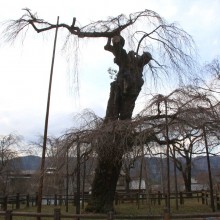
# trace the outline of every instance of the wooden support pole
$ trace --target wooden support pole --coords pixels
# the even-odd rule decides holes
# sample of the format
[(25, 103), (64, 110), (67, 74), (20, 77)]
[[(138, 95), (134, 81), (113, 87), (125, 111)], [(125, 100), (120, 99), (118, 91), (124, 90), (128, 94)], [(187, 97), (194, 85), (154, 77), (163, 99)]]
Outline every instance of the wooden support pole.
[[(37, 211), (37, 212), (41, 212), (42, 204), (43, 183), (44, 179), (45, 163), (46, 148), (47, 140), (47, 135), (48, 127), (49, 115), (50, 103), (51, 91), (52, 85), (53, 71), (55, 56), (56, 44), (58, 28), (59, 20), (59, 15), (57, 18), (57, 25), (55, 34), (53, 51), (51, 67), (49, 83), (48, 94), (46, 112), (45, 122), (44, 131), (44, 135), (43, 146), (41, 162), (40, 177), (38, 192)], [(39, 217), (38, 219), (40, 219)]]
[(76, 203), (76, 214), (80, 214), (80, 148), (79, 137), (77, 137), (77, 191), (76, 196), (77, 194)]
[(12, 220), (12, 210), (8, 210), (6, 211), (5, 220)]
[(212, 177), (211, 168), (209, 154), (208, 144), (207, 139), (205, 125), (203, 127), (203, 132), (205, 144), (207, 159), (208, 171), (209, 177), (210, 193), (211, 207), (213, 212), (215, 212), (214, 197), (213, 192), (213, 188)]
[(55, 208), (54, 211), (54, 220), (60, 220), (61, 218), (61, 212), (60, 208)]
[(20, 194), (18, 192), (16, 195), (16, 209), (19, 209), (20, 207)]

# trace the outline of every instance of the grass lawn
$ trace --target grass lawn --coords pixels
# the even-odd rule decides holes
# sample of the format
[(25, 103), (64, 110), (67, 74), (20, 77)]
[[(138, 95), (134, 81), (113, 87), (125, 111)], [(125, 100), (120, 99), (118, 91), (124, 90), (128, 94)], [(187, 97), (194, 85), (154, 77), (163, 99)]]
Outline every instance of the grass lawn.
[[(147, 204), (145, 200), (144, 202), (140, 201), (139, 207), (135, 202), (131, 203), (125, 202), (115, 206), (115, 210), (117, 215), (163, 215), (165, 206), (164, 202), (160, 204), (162, 205), (154, 204)], [(197, 199), (186, 199), (183, 205), (179, 205), (179, 209), (178, 210), (176, 209), (175, 200), (171, 201), (171, 214), (182, 214), (204, 213), (208, 213), (212, 212), (210, 206), (202, 204), (201, 199), (198, 203)], [(71, 214), (75, 213), (75, 208), (76, 207), (71, 204), (69, 204), (69, 211), (70, 212), (66, 213), (66, 207), (64, 206), (56, 206), (52, 205), (48, 206), (42, 206), (42, 213), (46, 213), (53, 214), (54, 212), (54, 208), (60, 208), (62, 214)], [(36, 212), (36, 207), (30, 207), (28, 208), (24, 206), (18, 210), (14, 210), (14, 212)], [(36, 219), (36, 217), (25, 217), (17, 216), (12, 218), (14, 219), (12, 220), (27, 220)], [(54, 218), (44, 217), (43, 216), (42, 220), (51, 220)], [(0, 216), (0, 219), (2, 220), (5, 218), (2, 216)], [(62, 218), (62, 220), (65, 219), (71, 219), (69, 218)], [(83, 209), (80, 213), (84, 213)]]

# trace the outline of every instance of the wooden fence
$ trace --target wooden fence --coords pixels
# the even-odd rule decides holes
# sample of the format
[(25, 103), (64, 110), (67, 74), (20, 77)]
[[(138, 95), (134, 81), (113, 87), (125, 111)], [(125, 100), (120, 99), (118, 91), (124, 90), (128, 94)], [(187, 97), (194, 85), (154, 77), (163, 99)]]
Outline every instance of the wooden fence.
[[(151, 204), (156, 205), (154, 204), (161, 205), (162, 202), (167, 200), (167, 195), (159, 192), (157, 193), (152, 193), (148, 195), (142, 192), (141, 193), (135, 192), (128, 193), (122, 192), (116, 192), (115, 199), (115, 205), (126, 202), (134, 202), (138, 203), (140, 201), (150, 200)], [(19, 209), (21, 204), (25, 204), (27, 207), (36, 205), (38, 197), (37, 193), (30, 195), (31, 194), (23, 195), (17, 193), (16, 195), (12, 195), (0, 196), (0, 204), (3, 211), (7, 210), (7, 205), (9, 204), (13, 206), (13, 209)], [(178, 204), (182, 205), (189, 199), (195, 199), (203, 204), (210, 205), (210, 195), (209, 191), (198, 191), (190, 193), (183, 192), (179, 192), (177, 196), (171, 193), (170, 198), (171, 200), (178, 199)], [(44, 205), (64, 205), (68, 202), (69, 203), (75, 204), (76, 196), (72, 195), (68, 195), (68, 197), (61, 195), (53, 194), (55, 195), (44, 195), (42, 198)], [(220, 211), (220, 196), (217, 192), (214, 196), (215, 199), (216, 209)], [(90, 197), (89, 193), (85, 193), (82, 195), (81, 193), (80, 200), (87, 202)]]
[[(37, 193), (35, 194), (29, 195), (31, 194), (24, 195), (17, 193), (16, 195), (12, 195), (0, 196), (0, 210), (6, 211), (8, 206), (9, 205), (10, 205), (12, 209), (20, 209), (21, 205), (23, 205), (27, 207), (34, 206), (36, 206), (38, 198), (38, 194)], [(74, 195), (68, 195), (68, 197), (61, 195), (53, 194), (55, 195), (45, 195), (42, 197), (42, 201), (43, 205), (55, 205), (55, 206), (59, 205), (64, 205), (72, 203), (74, 206), (76, 203), (76, 198), (78, 198)], [(84, 193), (84, 194), (80, 196), (81, 201), (83, 198), (84, 202), (88, 201), (89, 197), (90, 197), (89, 193)]]
[[(38, 197), (37, 193), (32, 195), (20, 195), (18, 192), (16, 195), (8, 196), (4, 196), (0, 197), (0, 204), (1, 206), (0, 217), (3, 216), (5, 220), (13, 220), (13, 217), (20, 216), (32, 217), (32, 219), (38, 217), (47, 217), (56, 220), (60, 220), (64, 218), (77, 219), (117, 219), (163, 219), (167, 220), (172, 219), (193, 219), (197, 220), (202, 219), (220, 219), (220, 213), (199, 214), (193, 215), (191, 214), (187, 215), (177, 214), (170, 216), (168, 212), (164, 212), (164, 215), (138, 216), (120, 215), (116, 215), (111, 212), (106, 215), (83, 215), (65, 214), (61, 213), (60, 209), (55, 208), (53, 214), (20, 212), (16, 211), (22, 207), (36, 206)], [(166, 194), (163, 194), (159, 192), (146, 195), (145, 193), (132, 192), (128, 194), (123, 192), (117, 192), (115, 196), (115, 205), (128, 202), (138, 203), (146, 201), (147, 198), (151, 203), (153, 205), (160, 205), (165, 204), (167, 198)], [(177, 198), (175, 194), (170, 194), (170, 199), (178, 199), (178, 203), (182, 205), (187, 202), (188, 199), (194, 199), (201, 203), (205, 205), (210, 205), (210, 193), (207, 191), (196, 191), (198, 192), (188, 193), (180, 192)], [(76, 196), (72, 195), (65, 196), (56, 194), (54, 195), (47, 195), (43, 196), (44, 205), (52, 205), (56, 206), (64, 205), (72, 203), (74, 206)], [(216, 211), (220, 210), (220, 197), (216, 192), (215, 196), (215, 203)], [(86, 202), (89, 199), (90, 195), (87, 193), (80, 197), (81, 201), (83, 198)], [(7, 211), (9, 204), (11, 210), (8, 210)], [(15, 211), (11, 211), (14, 209), (16, 209)]]
[[(115, 205), (122, 203), (128, 202), (135, 203), (143, 202), (147, 200), (151, 202), (152, 205), (160, 205), (167, 200), (167, 195), (159, 192), (157, 193), (152, 193), (148, 195), (145, 193), (132, 192), (128, 194), (123, 192), (116, 192), (115, 199)], [(36, 205), (38, 197), (37, 193), (32, 195), (26, 194), (28, 195), (22, 195), (18, 193), (16, 195), (12, 195), (0, 196), (0, 202), (1, 210), (6, 211), (8, 205), (11, 205), (12, 209), (19, 209), (22, 203), (27, 207)], [(170, 200), (178, 199), (178, 205), (182, 205), (189, 199), (195, 199), (203, 204), (210, 205), (210, 193), (207, 191), (199, 191), (190, 193), (183, 192), (179, 192), (177, 198), (175, 194), (170, 194)], [(43, 205), (56, 205), (54, 206), (61, 205), (71, 204), (76, 204), (76, 196), (72, 195), (68, 195), (68, 197), (63, 195), (59, 195), (55, 194), (56, 195), (44, 195), (42, 199), (43, 201)], [(220, 196), (217, 192), (214, 196), (215, 202), (216, 210), (220, 210)], [(89, 193), (85, 193), (82, 195), (81, 193), (80, 200), (86, 203), (90, 197)]]
[[(167, 200), (167, 194), (162, 194), (159, 190), (158, 193), (150, 193), (148, 196), (146, 193), (142, 193), (132, 192), (128, 194), (123, 192), (117, 192), (115, 196), (115, 203), (116, 205), (121, 203), (128, 202), (135, 202), (137, 203), (141, 201), (145, 201), (146, 199), (150, 200), (151, 204), (154, 205), (161, 205), (163, 201), (165, 204)], [(174, 200), (176, 199), (178, 200), (178, 204), (183, 205), (186, 201), (190, 199), (194, 199), (203, 204), (210, 205), (210, 192), (208, 191), (195, 191), (190, 193), (184, 192), (179, 192), (177, 196), (173, 193), (170, 194), (170, 200)], [(216, 210), (220, 210), (220, 196), (217, 192), (214, 196), (216, 208)]]
[(193, 214), (187, 215), (188, 214), (171, 215), (165, 212), (164, 215), (153, 215), (155, 216), (149, 215), (134, 215), (136, 216), (130, 215), (117, 215), (112, 212), (107, 213), (106, 215), (86, 214), (78, 214), (80, 215), (74, 214), (62, 214), (59, 208), (55, 208), (53, 214), (44, 213), (22, 212), (15, 212), (11, 210), (4, 211), (0, 211), (0, 216), (3, 216), (5, 220), (13, 220), (13, 217), (28, 217), (35, 218), (44, 217), (51, 218), (51, 220), (62, 220), (63, 218), (68, 219), (74, 219), (78, 220), (83, 219), (99, 219), (114, 220), (121, 219), (125, 220), (130, 219), (136, 220), (145, 219), (161, 219), (165, 220), (178, 219), (206, 220), (220, 220), (220, 213), (199, 214), (197, 214), (191, 215)]

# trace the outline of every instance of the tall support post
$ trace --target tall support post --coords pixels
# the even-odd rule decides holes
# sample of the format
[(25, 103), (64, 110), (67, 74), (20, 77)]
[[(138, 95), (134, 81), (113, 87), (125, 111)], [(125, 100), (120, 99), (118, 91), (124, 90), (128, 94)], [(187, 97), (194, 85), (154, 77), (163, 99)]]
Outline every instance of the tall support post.
[(167, 210), (169, 214), (170, 212), (170, 167), (169, 152), (169, 134), (168, 127), (167, 108), (167, 101), (166, 99), (164, 100), (165, 104), (165, 114), (166, 116), (165, 121), (166, 127), (165, 131), (166, 129), (166, 133), (165, 135), (167, 147), (166, 151), (167, 163)]
[(176, 210), (180, 209), (179, 208), (178, 201), (178, 193), (177, 178), (177, 169), (176, 154), (176, 150), (174, 146), (173, 150), (174, 162), (174, 170), (175, 184), (175, 196)]
[(160, 189), (164, 195), (165, 192), (164, 179), (164, 169), (163, 162), (162, 151), (160, 154), (160, 182), (161, 186)]
[(83, 178), (82, 182), (83, 180), (82, 187), (82, 209), (84, 209), (85, 197), (85, 185), (86, 171), (86, 154), (84, 154), (83, 159)]
[(69, 201), (69, 146), (67, 146), (66, 157), (66, 212), (68, 212), (69, 203), (68, 199)]
[[(49, 115), (50, 105), (51, 89), (52, 85), (53, 71), (55, 57), (56, 45), (58, 29), (59, 19), (59, 15), (57, 18), (57, 25), (55, 33), (54, 43), (52, 59), (50, 75), (48, 93), (47, 102), (46, 113), (44, 131), (44, 136), (42, 154), (41, 163), (40, 176), (38, 192), (37, 208), (37, 212), (41, 212), (42, 204), (43, 183), (44, 179), (45, 163), (46, 148), (47, 140), (47, 135), (48, 127)], [(37, 218), (40, 219), (40, 218), (41, 217)]]
[(79, 137), (77, 137), (77, 191), (76, 196), (77, 194), (76, 205), (76, 214), (80, 214), (80, 146)]
[[(144, 154), (144, 146), (142, 142), (141, 144), (141, 155), (142, 153), (141, 158), (140, 171), (139, 180), (138, 195), (137, 199), (138, 205), (138, 210), (140, 207), (140, 200), (141, 186), (142, 181), (143, 169)], [(142, 130), (141, 131), (141, 126), (140, 129), (140, 134)]]
[(142, 147), (142, 154), (141, 158), (140, 171), (139, 180), (138, 195), (137, 199), (138, 205), (138, 210), (140, 207), (140, 199), (141, 187), (142, 179), (143, 167), (144, 155), (143, 148), (143, 144)]
[(211, 170), (210, 161), (208, 147), (207, 137), (206, 133), (205, 124), (203, 127), (203, 132), (205, 144), (207, 158), (208, 172), (209, 176), (210, 192), (211, 207), (213, 212), (215, 212), (214, 198), (213, 191), (212, 175)]

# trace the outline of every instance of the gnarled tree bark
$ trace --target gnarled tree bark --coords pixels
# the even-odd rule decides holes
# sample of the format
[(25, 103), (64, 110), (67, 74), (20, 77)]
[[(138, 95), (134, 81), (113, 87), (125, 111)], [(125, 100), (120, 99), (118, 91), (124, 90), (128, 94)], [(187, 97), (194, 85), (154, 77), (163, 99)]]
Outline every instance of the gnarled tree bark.
[[(152, 58), (151, 54), (146, 52), (141, 56), (135, 55), (134, 51), (127, 52), (123, 49), (124, 43), (124, 38), (119, 35), (113, 38), (113, 45), (111, 45), (109, 38), (105, 49), (113, 53), (115, 57), (114, 61), (119, 67), (116, 79), (111, 83), (110, 96), (108, 102), (106, 114), (103, 126), (113, 121), (122, 120), (131, 120), (132, 114), (135, 106), (135, 102), (139, 94), (144, 83), (142, 76), (143, 68)], [(92, 188), (92, 198), (87, 207), (87, 211), (104, 212), (113, 211), (113, 204), (116, 187), (122, 164), (122, 158), (127, 148), (120, 148), (121, 144), (121, 139), (116, 137), (116, 138), (109, 139), (102, 146), (106, 148), (109, 144), (110, 146), (108, 149), (112, 154), (102, 154), (102, 148), (100, 153), (98, 150), (98, 165), (96, 170)], [(121, 130), (122, 134), (123, 130)]]

